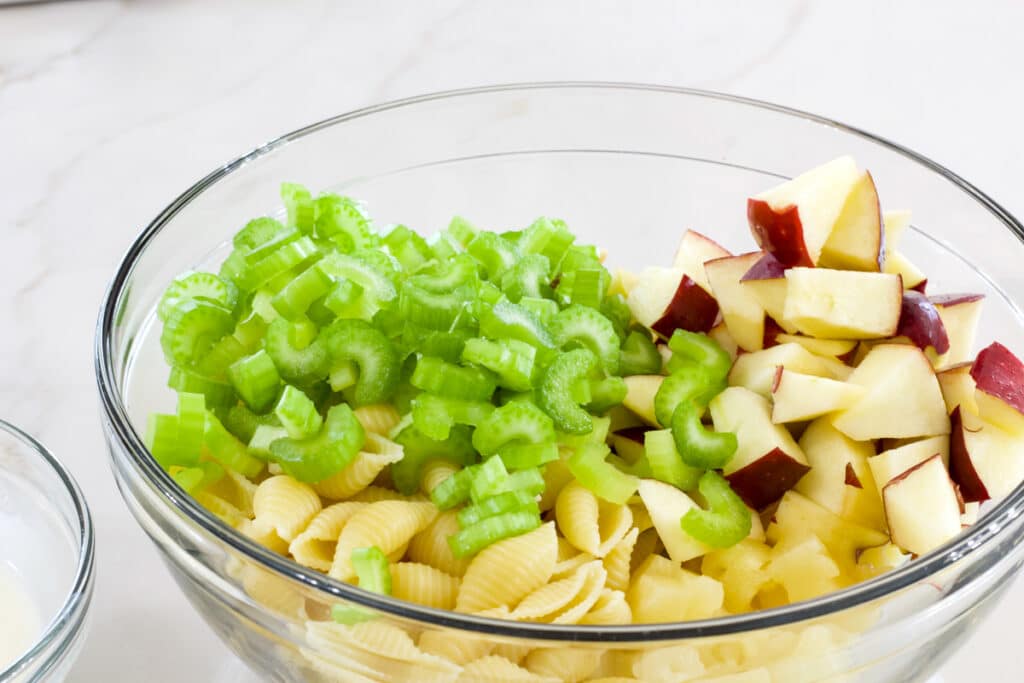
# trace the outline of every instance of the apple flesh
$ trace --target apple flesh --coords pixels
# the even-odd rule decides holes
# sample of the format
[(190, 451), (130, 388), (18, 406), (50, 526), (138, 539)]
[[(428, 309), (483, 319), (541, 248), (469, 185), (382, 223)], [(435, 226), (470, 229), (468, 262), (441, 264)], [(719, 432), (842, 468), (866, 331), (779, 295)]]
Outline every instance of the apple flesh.
[(914, 346), (898, 344), (880, 344), (873, 347), (846, 381), (866, 388), (864, 396), (855, 404), (837, 415), (834, 420), (835, 427), (854, 440), (863, 441), (884, 438), (906, 438), (949, 434), (950, 428), (945, 403), (931, 364), (921, 350)]
[(904, 233), (909, 226), (912, 215), (909, 210), (891, 210), (883, 212), (884, 244), (886, 258), (897, 249)]
[(639, 278), (638, 274), (618, 267), (613, 273), (607, 293), (608, 296), (620, 295), (627, 298), (630, 292), (636, 284)]
[(741, 279), (761, 257), (760, 251), (736, 256), (730, 256), (708, 261), (703, 266), (715, 298), (720, 308), (724, 322), (737, 345), (746, 351), (757, 351), (763, 347), (765, 327), (765, 311), (758, 300), (749, 289), (741, 285)]
[(893, 479), (883, 488), (883, 499), (888, 524), (893, 542), (905, 550), (916, 555), (924, 555), (958, 535), (961, 530), (961, 503), (944, 464), (939, 456), (935, 455)]
[(848, 408), (858, 401), (866, 391), (862, 386), (787, 370), (779, 365), (772, 388), (773, 407), (771, 420), (777, 424), (809, 420), (839, 410)]
[(868, 459), (868, 464), (880, 496), (886, 484), (908, 470), (935, 455), (939, 455), (941, 460), (948, 465), (950, 461), (950, 439), (944, 436), (937, 436), (911, 442), (890, 448)]
[(903, 287), (907, 290), (923, 290), (927, 280), (925, 274), (903, 254), (897, 251), (890, 253), (885, 261), (884, 272), (890, 274), (899, 275), (901, 279)]
[(834, 358), (817, 356), (798, 343), (784, 343), (757, 352), (742, 354), (736, 359), (728, 376), (728, 383), (732, 386), (741, 386), (765, 397), (770, 397), (778, 367), (805, 374), (832, 379), (843, 380), (851, 375), (852, 369)]
[(731, 256), (730, 252), (713, 240), (706, 236), (693, 230), (687, 230), (682, 236), (673, 260), (673, 268), (681, 270), (688, 275), (704, 289), (710, 291), (711, 287), (706, 276), (705, 263), (709, 261)]
[(970, 373), (976, 385), (976, 400), (979, 414), (985, 421), (990, 422), (1015, 435), (1024, 435), (1024, 365), (1011, 351), (1001, 344), (994, 342), (980, 352), (974, 362)]
[(709, 408), (716, 431), (735, 432), (738, 444), (737, 451), (723, 469), (723, 473), (736, 493), (752, 508), (760, 509), (777, 500), (810, 470), (803, 453), (786, 428), (771, 422), (771, 407), (767, 399), (743, 387), (729, 387), (710, 402)]
[(739, 345), (726, 326), (724, 322), (718, 324), (708, 332), (708, 336), (716, 341), (730, 356), (734, 362), (739, 354)]
[(884, 230), (877, 189), (869, 172), (863, 171), (848, 196), (841, 212), (823, 248), (817, 265), (830, 268), (876, 272), (881, 270), (884, 262), (885, 250)]
[(795, 325), (800, 332), (817, 337), (847, 339), (872, 339), (892, 336), (897, 330), (901, 311), (903, 290), (898, 275), (797, 267), (786, 270), (787, 291), (783, 314), (783, 319)]
[(776, 335), (776, 342), (780, 344), (785, 343), (798, 343), (810, 352), (820, 356), (833, 357), (843, 361), (849, 358), (856, 350), (858, 342), (853, 340), (822, 339), (801, 335), (783, 334)]
[(816, 168), (748, 200), (747, 212), (750, 228), (759, 246), (772, 254), (785, 266), (814, 266), (844, 208), (847, 199), (862, 176), (852, 157), (844, 156)]
[(950, 344), (946, 328), (937, 308), (932, 301), (919, 292), (911, 290), (903, 293), (900, 317), (896, 335), (906, 337), (914, 344), (923, 350), (933, 349), (936, 354), (946, 354), (950, 348)]
[(976, 390), (975, 383), (971, 375), (972, 362), (966, 362), (951, 366), (941, 371), (936, 374), (948, 413), (952, 413), (955, 408), (962, 406), (967, 411), (975, 414), (979, 412), (975, 396)]
[(940, 367), (953, 365), (971, 360), (976, 331), (982, 308), (984, 295), (978, 294), (956, 294), (929, 297), (929, 301), (934, 305), (942, 321), (949, 340), (949, 349), (940, 360)]
[(621, 429), (612, 433), (609, 438), (610, 444), (614, 450), (622, 459), (631, 464), (640, 461), (645, 455), (644, 444), (645, 434), (652, 429), (645, 426), (636, 426)]
[(949, 467), (951, 476), (958, 485), (965, 502), (983, 502), (991, 498), (1001, 498), (1014, 489), (1024, 478), (1024, 438), (1006, 432), (978, 416), (958, 407), (951, 416), (952, 430), (950, 445)]
[(681, 329), (696, 332), (706, 332), (714, 326), (719, 312), (718, 305), (712, 295), (681, 269), (651, 267), (641, 272), (627, 299), (631, 312), (638, 322), (665, 337), (670, 337), (674, 330)]
[(659, 427), (655, 414), (654, 405), (654, 398), (665, 377), (661, 375), (631, 375), (623, 378), (627, 388), (626, 396), (622, 405), (628, 409), (649, 425)]
[(700, 509), (697, 503), (684, 492), (671, 485), (652, 479), (641, 479), (638, 486), (638, 493), (669, 556), (673, 562), (682, 563), (705, 554), (713, 549), (684, 532), (679, 520), (691, 509)]
[(796, 328), (782, 319), (784, 309), (787, 286), (785, 275), (785, 268), (771, 253), (763, 253), (761, 257), (754, 265), (741, 279), (742, 285), (758, 302), (764, 310), (767, 316), (773, 320), (787, 333), (796, 333)]

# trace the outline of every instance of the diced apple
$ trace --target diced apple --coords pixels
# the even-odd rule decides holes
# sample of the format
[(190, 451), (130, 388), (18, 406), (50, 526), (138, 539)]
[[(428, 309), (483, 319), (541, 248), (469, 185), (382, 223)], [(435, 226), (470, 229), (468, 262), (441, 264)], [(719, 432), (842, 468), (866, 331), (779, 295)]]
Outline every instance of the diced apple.
[(879, 494), (889, 482), (908, 470), (935, 455), (939, 455), (943, 462), (948, 464), (950, 460), (950, 439), (945, 436), (937, 436), (911, 442), (906, 444), (887, 449), (875, 456), (869, 458), (868, 463)]
[(949, 421), (941, 391), (930, 362), (920, 349), (914, 346), (895, 344), (881, 344), (874, 347), (846, 381), (863, 386), (868, 391), (857, 403), (837, 415), (832, 423), (841, 431), (854, 440), (862, 441), (883, 438), (904, 438), (949, 434)]
[(772, 388), (773, 407), (772, 412), (772, 421), (778, 424), (812, 419), (832, 412), (850, 407), (862, 397), (866, 391), (862, 386), (787, 370), (779, 365)]
[(715, 430), (735, 433), (738, 444), (737, 451), (723, 469), (724, 474), (737, 494), (752, 508), (760, 509), (776, 500), (796, 484), (809, 468), (804, 455), (785, 427), (771, 423), (771, 406), (765, 398), (743, 387), (730, 387), (714, 398), (709, 406)]
[(638, 281), (639, 277), (636, 273), (618, 267), (613, 273), (607, 293), (608, 296), (613, 296), (617, 294), (622, 296), (627, 297)]
[(730, 256), (730, 252), (713, 240), (706, 236), (693, 230), (687, 230), (682, 236), (673, 260), (673, 268), (680, 269), (705, 289), (710, 291), (711, 287), (705, 274), (705, 262)]
[(726, 326), (724, 322), (715, 326), (708, 332), (708, 336), (713, 339), (729, 354), (733, 361), (737, 358), (739, 350), (739, 346)]
[(786, 332), (773, 318), (766, 316), (765, 318), (763, 342), (763, 348), (770, 348), (778, 344), (778, 336)]
[(939, 312), (936, 307), (929, 299), (919, 292), (911, 290), (903, 293), (897, 336), (905, 336), (914, 344), (924, 351), (931, 349), (938, 355), (947, 353), (951, 347), (945, 326)]
[(952, 432), (950, 440), (949, 468), (952, 479), (959, 485), (961, 494), (965, 502), (983, 502), (991, 498), (1001, 498), (1014, 489), (1024, 478), (1024, 437), (1010, 434), (961, 408), (956, 408), (952, 415)]
[(764, 253), (754, 265), (741, 279), (742, 284), (757, 300), (766, 313), (768, 317), (776, 321), (786, 332), (791, 333), (796, 331), (795, 327), (783, 320), (783, 316), (787, 286), (785, 275), (785, 268), (771, 253)]
[(810, 352), (820, 356), (834, 357), (844, 361), (856, 350), (858, 342), (854, 340), (822, 339), (802, 335), (778, 334), (775, 341), (780, 344), (787, 343), (798, 343)]
[(728, 377), (729, 384), (733, 386), (742, 386), (767, 398), (771, 395), (771, 390), (779, 366), (800, 373), (833, 379), (843, 380), (851, 375), (852, 369), (834, 358), (818, 356), (796, 343), (785, 343), (757, 352), (742, 354), (735, 361)]
[(772, 556), (766, 570), (771, 578), (786, 589), (789, 600), (793, 602), (810, 599), (842, 589), (842, 569), (830, 555), (828, 549), (820, 539), (812, 535), (795, 541), (783, 540), (772, 549)]
[(651, 429), (644, 426), (638, 426), (621, 429), (610, 434), (609, 440), (612, 447), (619, 456), (629, 463), (634, 463), (642, 459), (645, 453), (644, 442), (645, 434)]
[(623, 378), (628, 391), (622, 404), (648, 424), (656, 427), (660, 425), (656, 418), (654, 408), (654, 399), (657, 392), (665, 378), (661, 375), (634, 375)]
[(785, 266), (814, 266), (840, 215), (849, 196), (860, 178), (860, 172), (852, 157), (841, 157), (807, 172), (748, 200), (747, 214), (752, 233), (760, 247), (770, 252)]
[(785, 272), (788, 284), (783, 319), (793, 324), (802, 332), (811, 336), (827, 338), (867, 339), (890, 337), (896, 332), (900, 316), (903, 290), (898, 276), (888, 274), (833, 270), (816, 268), (791, 268)]
[(639, 482), (638, 493), (669, 556), (673, 562), (680, 563), (699, 557), (710, 551), (710, 547), (695, 539), (683, 530), (679, 520), (691, 509), (700, 509), (697, 503), (685, 493), (671, 485), (652, 479), (643, 479)]
[(957, 406), (963, 406), (965, 410), (977, 414), (978, 408), (975, 398), (976, 389), (974, 380), (971, 376), (972, 362), (964, 362), (947, 368), (936, 373), (948, 413), (952, 413)]
[(962, 527), (968, 527), (974, 525), (978, 520), (980, 513), (980, 503), (976, 502), (966, 502), (964, 511), (961, 515), (961, 523)]
[(911, 555), (905, 553), (897, 546), (890, 542), (880, 546), (865, 549), (859, 553), (857, 563), (860, 576), (864, 580), (875, 577), (904, 565), (911, 560)]
[(883, 221), (885, 246), (886, 258), (891, 252), (896, 250), (907, 227), (909, 227), (911, 218), (911, 212), (907, 210), (890, 210), (882, 212)]
[(711, 294), (680, 269), (652, 267), (641, 272), (627, 299), (627, 303), (637, 321), (668, 338), (676, 328), (705, 333), (713, 327), (718, 316), (718, 306)]
[(720, 612), (724, 599), (724, 590), (722, 584), (710, 577), (696, 574), (679, 567), (677, 563), (659, 555), (651, 555), (638, 566), (631, 578), (626, 597), (635, 623), (657, 623), (709, 618)]
[(713, 293), (718, 303), (725, 323), (731, 335), (740, 347), (747, 351), (756, 351), (762, 348), (764, 340), (765, 312), (758, 300), (749, 289), (741, 285), (741, 279), (761, 257), (760, 251), (736, 256), (731, 256), (708, 261), (703, 265)]
[(907, 290), (917, 290), (922, 289), (927, 280), (925, 274), (903, 254), (898, 251), (892, 251), (887, 257), (884, 267), (884, 272), (890, 274), (899, 275), (901, 279), (903, 288)]
[(888, 483), (883, 490), (883, 498), (888, 524), (893, 542), (905, 550), (916, 555), (924, 555), (958, 535), (961, 530), (960, 515), (960, 502), (952, 481), (940, 456), (936, 455), (910, 469)]
[(971, 360), (976, 331), (982, 308), (984, 296), (980, 294), (955, 294), (928, 297), (936, 308), (945, 328), (949, 341), (949, 349), (940, 360), (940, 367), (946, 367)]
[(837, 221), (821, 252), (817, 265), (832, 268), (876, 272), (880, 271), (884, 262), (884, 235), (882, 218), (877, 190), (869, 172), (864, 171), (849, 194)]
[(798, 444), (803, 451), (811, 469), (796, 486), (796, 490), (837, 515), (873, 529), (884, 529), (884, 515), (879, 494), (868, 461), (875, 454), (871, 443), (853, 441), (833, 427), (827, 418), (820, 418), (808, 425)]
[(702, 558), (701, 573), (722, 582), (725, 592), (725, 608), (734, 613), (746, 612), (752, 610), (752, 602), (758, 591), (772, 579), (763, 571), (771, 557), (771, 549), (762, 542), (748, 539), (728, 548), (712, 550)]
[(982, 418), (1016, 435), (1024, 435), (1024, 365), (1011, 351), (1001, 344), (994, 342), (979, 353), (971, 369), (971, 377), (975, 380), (978, 411)]

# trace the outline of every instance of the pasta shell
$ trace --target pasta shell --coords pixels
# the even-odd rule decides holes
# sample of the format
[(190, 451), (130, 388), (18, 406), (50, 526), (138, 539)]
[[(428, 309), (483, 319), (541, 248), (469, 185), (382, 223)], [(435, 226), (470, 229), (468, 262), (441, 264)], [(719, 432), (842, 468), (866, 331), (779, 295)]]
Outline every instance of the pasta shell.
[(353, 502), (342, 502), (330, 506), (324, 509), (312, 519), (306, 529), (293, 540), (287, 549), (295, 560), (301, 564), (322, 571), (328, 571), (332, 565), (338, 539), (344, 526), (353, 515), (368, 504)]
[(545, 648), (532, 650), (527, 656), (524, 663), (526, 668), (533, 673), (567, 683), (578, 683), (585, 680), (601, 667), (603, 656), (603, 651), (598, 649), (576, 648)]
[(445, 460), (436, 459), (429, 462), (423, 467), (421, 478), (421, 489), (424, 494), (428, 495), (440, 484), (462, 468), (457, 465)]
[(450, 610), (454, 608), (460, 579), (428, 565), (411, 562), (401, 562), (391, 566), (392, 594), (396, 598), (439, 609)]
[(604, 567), (608, 573), (607, 586), (618, 591), (624, 591), (628, 589), (631, 572), (631, 559), (640, 531), (634, 526), (609, 552), (604, 559)]
[(326, 498), (340, 500), (348, 498), (360, 492), (373, 482), (380, 472), (389, 465), (402, 459), (403, 455), (403, 447), (377, 434), (367, 433), (363, 449), (349, 465), (334, 475), (313, 485), (317, 493)]
[(377, 547), (387, 556), (408, 544), (413, 536), (431, 523), (438, 514), (437, 508), (430, 502), (384, 501), (367, 505), (355, 513), (345, 525), (339, 537), (333, 562), (329, 573), (332, 578), (349, 581), (355, 577), (355, 571), (351, 563), (351, 552), (357, 548)]
[(511, 618), (521, 620), (540, 621), (552, 623), (567, 624), (575, 623), (586, 614), (597, 600), (604, 585), (606, 573), (600, 561), (594, 561), (579, 568), (572, 576), (543, 586), (524, 598), (512, 613)]
[(453, 576), (464, 576), (472, 558), (456, 558), (453, 554), (447, 538), (458, 532), (460, 528), (455, 510), (449, 510), (441, 513), (426, 529), (414, 536), (410, 542), (408, 552), (410, 560), (435, 567)]
[(547, 523), (530, 532), (495, 543), (478, 553), (467, 568), (455, 607), (461, 611), (476, 612), (504, 605), (517, 604), (522, 598), (548, 582), (555, 565), (557, 553), (557, 537), (554, 525)]
[(500, 656), (492, 655), (478, 659), (467, 664), (458, 678), (456, 683), (561, 683), (560, 679), (537, 675)]
[(632, 612), (623, 592), (605, 588), (601, 592), (597, 600), (588, 612), (579, 620), (578, 624), (589, 625), (624, 625), (632, 622)]
[(628, 506), (611, 504), (603, 501), (576, 480), (566, 485), (558, 496), (555, 508), (556, 518), (559, 528), (567, 540), (579, 550), (598, 557), (604, 557), (626, 534), (632, 526), (632, 514)]
[(401, 418), (396, 408), (390, 404), (377, 404), (358, 407), (353, 411), (355, 416), (367, 434), (375, 434), (383, 436), (388, 436), (393, 428), (397, 426)]
[(322, 508), (320, 498), (311, 487), (285, 475), (269, 477), (259, 485), (254, 496), (253, 505), (255, 515), (254, 524), (257, 528), (272, 530), (284, 541), (289, 542), (299, 535)]

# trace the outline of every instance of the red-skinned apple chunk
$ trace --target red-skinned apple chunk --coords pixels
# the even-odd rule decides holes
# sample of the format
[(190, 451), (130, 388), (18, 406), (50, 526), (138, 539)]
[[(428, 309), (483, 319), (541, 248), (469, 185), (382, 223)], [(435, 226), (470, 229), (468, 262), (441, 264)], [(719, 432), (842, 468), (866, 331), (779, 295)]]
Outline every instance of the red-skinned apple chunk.
[(976, 385), (976, 399), (979, 413), (982, 418), (1016, 435), (1024, 435), (1024, 365), (1011, 351), (1001, 344), (994, 342), (979, 353), (970, 371)]
[(738, 445), (737, 451), (723, 469), (723, 473), (736, 493), (752, 508), (760, 509), (777, 500), (800, 480), (809, 469), (805, 456), (786, 428), (771, 422), (771, 407), (767, 399), (743, 387), (731, 387), (722, 392), (711, 401), (709, 408), (716, 431), (728, 431), (736, 434)]
[(864, 396), (850, 408), (838, 414), (833, 422), (838, 429), (854, 440), (862, 441), (883, 438), (907, 438), (948, 434), (950, 427), (945, 403), (931, 364), (922, 351), (915, 346), (900, 344), (880, 344), (873, 347), (846, 381), (852, 384), (858, 384), (867, 390)]
[(742, 286), (755, 297), (767, 315), (788, 333), (796, 333), (796, 327), (782, 320), (784, 309), (787, 286), (785, 275), (785, 267), (772, 255), (766, 252), (741, 279)]
[(944, 435), (909, 442), (889, 448), (876, 455), (869, 458), (868, 463), (880, 495), (886, 484), (911, 468), (935, 455), (939, 455), (944, 464), (948, 464), (950, 456), (950, 440)]
[(670, 336), (676, 328), (696, 332), (707, 332), (713, 327), (718, 316), (719, 307), (712, 295), (681, 269), (651, 267), (641, 272), (627, 299), (627, 303), (637, 321), (665, 337)]
[(944, 323), (936, 307), (929, 299), (919, 292), (911, 290), (903, 293), (899, 324), (896, 335), (906, 337), (914, 344), (923, 350), (932, 349), (938, 354), (945, 354), (951, 348)]
[(845, 156), (824, 164), (748, 200), (747, 215), (751, 230), (759, 246), (772, 254), (785, 266), (815, 266), (822, 250), (843, 210), (847, 199), (860, 178), (861, 174), (852, 158)]
[(955, 408), (962, 405), (965, 409), (974, 414), (979, 413), (975, 397), (976, 390), (974, 381), (970, 374), (973, 363), (966, 362), (951, 366), (941, 371), (936, 374), (947, 408), (947, 413), (952, 413)]
[(983, 305), (984, 295), (978, 294), (953, 294), (928, 297), (929, 301), (934, 305), (942, 321), (949, 339), (949, 349), (940, 359), (939, 367), (946, 367), (971, 360), (977, 326)]
[(705, 271), (705, 262), (731, 256), (730, 252), (713, 240), (706, 236), (693, 230), (687, 230), (682, 236), (673, 261), (673, 268), (680, 269), (706, 290), (712, 291)]
[(796, 326), (800, 332), (811, 336), (836, 339), (874, 339), (892, 336), (897, 330), (901, 313), (903, 289), (898, 275), (799, 267), (786, 270), (787, 291), (783, 315), (784, 320)]
[(959, 486), (964, 502), (983, 502), (991, 498), (1000, 498), (1012, 491), (1024, 478), (1024, 440), (1020, 436), (1012, 435), (985, 421), (980, 417), (958, 407), (951, 416), (952, 428), (950, 443), (950, 475)]
[(765, 311), (754, 294), (741, 284), (741, 279), (761, 257), (760, 251), (736, 256), (731, 256), (708, 261), (703, 265), (713, 293), (718, 303), (725, 323), (731, 335), (739, 347), (747, 351), (756, 351), (761, 349), (764, 343), (765, 321)]
[(905, 550), (918, 555), (926, 554), (958, 535), (961, 530), (961, 502), (940, 456), (935, 455), (907, 471), (888, 483), (883, 490), (883, 498), (888, 525), (893, 542)]
[(834, 358), (817, 356), (798, 343), (786, 343), (756, 352), (742, 354), (737, 357), (728, 376), (728, 383), (732, 386), (742, 386), (767, 398), (771, 396), (772, 387), (775, 382), (778, 366), (800, 373), (833, 379), (844, 380), (852, 373), (852, 369)]
[(797, 343), (816, 355), (836, 358), (843, 361), (850, 357), (856, 350), (858, 342), (853, 340), (822, 339), (800, 335), (780, 334), (776, 336), (776, 343), (780, 344), (787, 343)]
[(852, 406), (867, 392), (862, 386), (792, 371), (779, 366), (772, 388), (772, 421), (778, 424), (810, 420)]
[(654, 398), (665, 377), (661, 375), (634, 375), (623, 378), (627, 388), (627, 393), (623, 403), (624, 407), (631, 411), (649, 425), (659, 426), (654, 409)]
[(823, 248), (818, 262), (819, 266), (831, 268), (877, 272), (882, 270), (885, 254), (885, 237), (877, 189), (869, 172), (864, 171), (847, 198), (841, 213)]

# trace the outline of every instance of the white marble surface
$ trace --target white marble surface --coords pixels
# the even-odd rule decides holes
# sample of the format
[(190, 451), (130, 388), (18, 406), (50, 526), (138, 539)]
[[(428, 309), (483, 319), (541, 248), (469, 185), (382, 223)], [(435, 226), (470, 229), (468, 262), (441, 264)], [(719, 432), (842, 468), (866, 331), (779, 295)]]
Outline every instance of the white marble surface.
[[(249, 680), (180, 596), (116, 492), (103, 450), (92, 370), (92, 332), (102, 291), (122, 252), (145, 223), (176, 194), (221, 162), (282, 132), (364, 104), (440, 89), (508, 81), (582, 79), (653, 82), (706, 88), (762, 98), (835, 117), (902, 142), (952, 167), (1019, 215), (1024, 212), (1024, 139), (1019, 134), (1023, 100), (1017, 83), (1024, 51), (1019, 35), (1024, 6), (1011, 0), (964, 5), (950, 2), (764, 3), (662, 2), (355, 2), (248, 0), (84, 1), (0, 9), (0, 234), (3, 238), (0, 301), (1, 415), (23, 426), (49, 444), (77, 476), (90, 500), (99, 533), (99, 577), (90, 639), (72, 681)], [(1015, 679), (1024, 585), (1016, 588), (945, 671), (946, 681)]]

